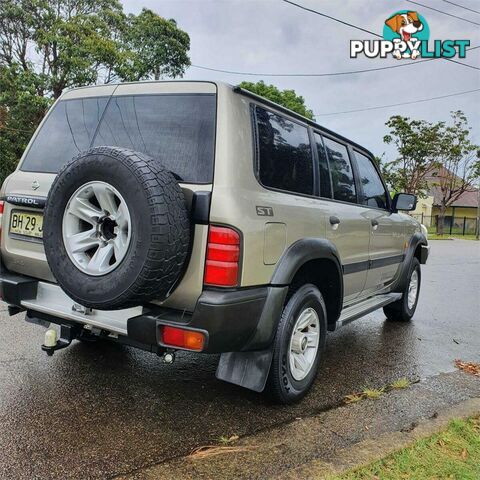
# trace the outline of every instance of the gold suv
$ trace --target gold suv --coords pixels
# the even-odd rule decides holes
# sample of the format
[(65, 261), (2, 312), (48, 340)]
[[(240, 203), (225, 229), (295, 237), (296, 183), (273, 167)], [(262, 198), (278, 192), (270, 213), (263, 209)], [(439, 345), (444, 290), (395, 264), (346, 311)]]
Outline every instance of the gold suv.
[(1, 260), (0, 291), (12, 314), (26, 310), (26, 320), (46, 326), (60, 324), (60, 335), (49, 328), (42, 348), (50, 355), (75, 340), (88, 341), (104, 338), (158, 353), (167, 363), (174, 361), (176, 349), (221, 354), (216, 377), (258, 391), (267, 390), (276, 401), (289, 404), (300, 399), (314, 382), (327, 333), (382, 306), (388, 320), (409, 321), (415, 312), (421, 281), (420, 264), (427, 262), (428, 244), (419, 222), (398, 211), (415, 209), (416, 197), (398, 193), (392, 200), (369, 150), (289, 110), (242, 89), (215, 82), (174, 81), (95, 86), (68, 91), (55, 103), (31, 140), (16, 171), (7, 178), (1, 190)]

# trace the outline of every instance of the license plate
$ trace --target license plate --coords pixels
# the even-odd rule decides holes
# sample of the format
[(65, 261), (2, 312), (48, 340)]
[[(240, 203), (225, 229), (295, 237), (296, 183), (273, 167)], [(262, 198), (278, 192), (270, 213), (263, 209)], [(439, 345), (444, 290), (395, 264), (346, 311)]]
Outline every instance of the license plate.
[(12, 211), (10, 219), (10, 233), (25, 236), (37, 238), (43, 238), (43, 215), (29, 212), (19, 211)]

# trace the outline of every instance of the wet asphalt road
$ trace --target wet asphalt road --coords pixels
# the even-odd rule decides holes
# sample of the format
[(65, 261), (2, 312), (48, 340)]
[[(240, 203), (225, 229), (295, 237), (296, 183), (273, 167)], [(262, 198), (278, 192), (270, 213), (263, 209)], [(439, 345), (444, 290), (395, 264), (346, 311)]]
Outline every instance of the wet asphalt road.
[(260, 395), (217, 381), (214, 376), (218, 358), (180, 354), (173, 366), (163, 365), (155, 355), (112, 344), (85, 345), (78, 342), (49, 358), (40, 350), (44, 329), (24, 322), (22, 314), (9, 318), (0, 303), (0, 479), (105, 478), (134, 471), (192, 451), (194, 447), (217, 442), (220, 436), (246, 435), (336, 406), (345, 395), (367, 386), (380, 386), (401, 377), (424, 378), (452, 370), (454, 358), (480, 362), (480, 244), (475, 241), (453, 241), (433, 241), (429, 264), (423, 267), (422, 291), (416, 315), (412, 324), (396, 324), (385, 322), (382, 312), (376, 312), (330, 335), (327, 350), (320, 374), (312, 391), (302, 403), (293, 407), (272, 406)]

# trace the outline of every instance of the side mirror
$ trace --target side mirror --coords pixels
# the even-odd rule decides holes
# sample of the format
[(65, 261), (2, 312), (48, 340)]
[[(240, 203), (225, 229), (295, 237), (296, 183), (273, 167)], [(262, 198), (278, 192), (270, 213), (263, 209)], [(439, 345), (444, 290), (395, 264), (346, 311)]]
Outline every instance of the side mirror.
[(415, 210), (417, 203), (417, 196), (412, 194), (403, 193), (399, 193), (394, 196), (392, 204), (392, 211), (397, 212), (398, 210), (409, 211)]

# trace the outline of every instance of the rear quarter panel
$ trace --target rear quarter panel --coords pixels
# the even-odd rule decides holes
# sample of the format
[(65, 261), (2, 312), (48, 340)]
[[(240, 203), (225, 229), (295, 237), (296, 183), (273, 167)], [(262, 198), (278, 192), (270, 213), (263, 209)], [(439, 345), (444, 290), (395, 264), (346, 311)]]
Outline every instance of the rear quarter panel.
[[(242, 265), (240, 285), (244, 287), (269, 284), (280, 255), (294, 242), (304, 237), (325, 237), (325, 221), (328, 204), (325, 200), (266, 189), (257, 181), (254, 171), (254, 141), (252, 129), (250, 108), (251, 100), (224, 86), (219, 86), (217, 146), (214, 182), (210, 218), (211, 223), (231, 225), (241, 231), (243, 239)], [(265, 210), (260, 207), (269, 207), (272, 215), (264, 215)], [(272, 253), (272, 245), (276, 249)]]

